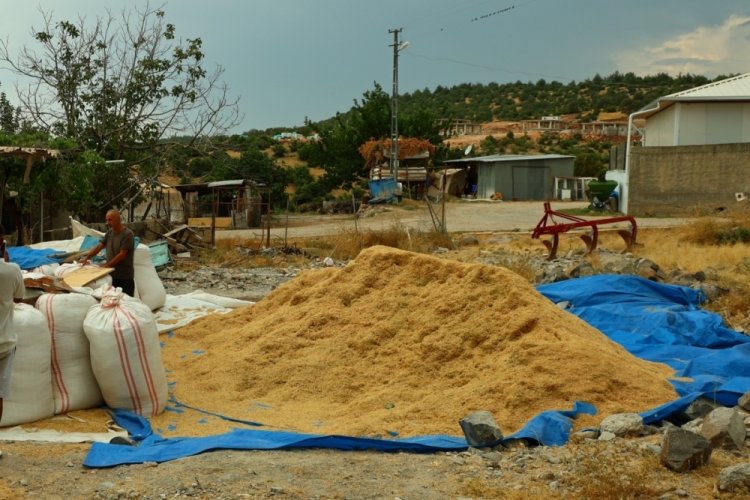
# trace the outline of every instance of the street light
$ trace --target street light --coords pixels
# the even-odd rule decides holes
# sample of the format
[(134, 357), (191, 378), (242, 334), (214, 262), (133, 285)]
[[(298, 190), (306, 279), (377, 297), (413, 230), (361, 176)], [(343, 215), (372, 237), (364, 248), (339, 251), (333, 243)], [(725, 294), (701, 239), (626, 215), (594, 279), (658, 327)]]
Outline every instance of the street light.
[(394, 37), (393, 48), (393, 81), (391, 105), (392, 106), (391, 127), (391, 142), (390, 165), (390, 172), (397, 185), (398, 183), (399, 166), (398, 147), (398, 56), (399, 52), (410, 46), (408, 40), (399, 44), (398, 35), (402, 31), (402, 27), (397, 29), (389, 30), (389, 33), (393, 33)]

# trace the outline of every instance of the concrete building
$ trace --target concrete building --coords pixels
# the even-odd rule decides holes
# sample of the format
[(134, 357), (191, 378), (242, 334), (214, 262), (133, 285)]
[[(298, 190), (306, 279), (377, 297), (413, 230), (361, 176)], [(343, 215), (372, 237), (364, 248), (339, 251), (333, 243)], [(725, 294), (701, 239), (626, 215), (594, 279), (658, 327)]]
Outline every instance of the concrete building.
[(445, 161), (448, 166), (466, 169), (466, 182), (463, 194), (473, 197), (485, 199), (526, 200), (551, 200), (555, 198), (555, 179), (561, 177), (573, 177), (575, 156), (547, 154), (545, 155), (494, 155)]
[(624, 171), (609, 171), (606, 178), (618, 181), (621, 185), (620, 204), (621, 211), (637, 216), (652, 215), (673, 216), (715, 211), (750, 196), (750, 72), (738, 76), (662, 97), (629, 116), (628, 144), (631, 145), (632, 127), (634, 119), (646, 119), (640, 146), (631, 146), (626, 154)]

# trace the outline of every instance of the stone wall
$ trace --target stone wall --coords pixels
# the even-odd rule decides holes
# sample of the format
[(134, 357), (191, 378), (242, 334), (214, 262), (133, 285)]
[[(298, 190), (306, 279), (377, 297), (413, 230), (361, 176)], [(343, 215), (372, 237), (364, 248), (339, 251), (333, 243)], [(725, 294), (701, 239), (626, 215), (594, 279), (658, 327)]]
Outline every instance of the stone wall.
[[(720, 211), (737, 203), (737, 192), (750, 199), (750, 143), (698, 146), (646, 147), (633, 148), (630, 158), (628, 214), (636, 216), (692, 216)], [(749, 199), (740, 202), (749, 203)]]

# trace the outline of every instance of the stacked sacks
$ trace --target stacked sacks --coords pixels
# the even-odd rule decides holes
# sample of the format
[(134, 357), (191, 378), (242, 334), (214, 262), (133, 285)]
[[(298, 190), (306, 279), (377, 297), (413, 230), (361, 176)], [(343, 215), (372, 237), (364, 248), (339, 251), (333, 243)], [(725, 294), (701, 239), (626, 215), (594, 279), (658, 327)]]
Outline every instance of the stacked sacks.
[(13, 325), (18, 334), (15, 358), (13, 363), (8, 397), (4, 399), (4, 407), (0, 426), (9, 426), (48, 418), (54, 415), (55, 406), (53, 399), (50, 364), (51, 339), (44, 315), (30, 305), (20, 303), (14, 305)]
[(112, 289), (105, 293), (100, 302), (89, 309), (83, 322), (83, 328), (90, 344), (91, 362), (93, 371), (107, 405), (112, 408), (129, 410), (143, 416), (155, 416), (164, 410), (168, 396), (166, 375), (162, 360), (156, 322), (150, 308), (140, 301), (130, 298), (118, 289)]
[(89, 295), (77, 293), (69, 294), (42, 294), (36, 302), (36, 307), (46, 318), (51, 340), (51, 361), (53, 392), (56, 414), (65, 413), (72, 410), (92, 408), (101, 405), (103, 401), (101, 393), (91, 367), (89, 342), (83, 330), (83, 322), (90, 308), (97, 304), (97, 300)]

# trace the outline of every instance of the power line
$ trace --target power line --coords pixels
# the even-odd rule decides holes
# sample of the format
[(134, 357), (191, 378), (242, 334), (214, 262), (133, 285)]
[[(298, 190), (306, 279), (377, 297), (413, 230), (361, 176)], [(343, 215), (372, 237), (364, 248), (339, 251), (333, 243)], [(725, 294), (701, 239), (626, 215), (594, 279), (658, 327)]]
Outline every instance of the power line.
[(475, 22), (481, 20), (506, 12), (511, 10), (516, 6), (512, 5), (509, 7), (507, 7), (503, 9), (497, 10), (481, 16), (471, 19), (471, 22)]

